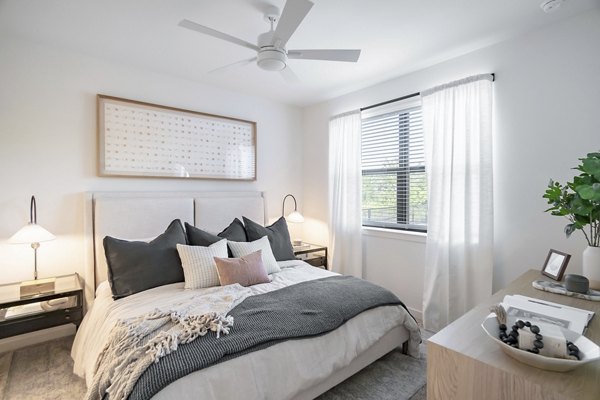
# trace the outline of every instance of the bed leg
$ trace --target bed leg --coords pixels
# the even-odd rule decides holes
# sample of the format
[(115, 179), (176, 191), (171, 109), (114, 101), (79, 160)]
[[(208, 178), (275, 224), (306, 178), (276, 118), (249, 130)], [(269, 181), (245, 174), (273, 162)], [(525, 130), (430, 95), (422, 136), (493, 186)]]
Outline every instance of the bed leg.
[(403, 355), (404, 354), (408, 354), (408, 341), (405, 341), (402, 345), (401, 350)]

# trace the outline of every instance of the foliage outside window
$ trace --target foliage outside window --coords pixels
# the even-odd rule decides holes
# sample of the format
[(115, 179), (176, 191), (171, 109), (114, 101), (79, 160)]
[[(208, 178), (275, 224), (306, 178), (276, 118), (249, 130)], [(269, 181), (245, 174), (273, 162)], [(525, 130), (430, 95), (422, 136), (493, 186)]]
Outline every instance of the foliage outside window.
[(375, 108), (363, 113), (362, 128), (362, 213), (363, 226), (368, 226), (407, 230), (426, 231), (427, 225), (427, 185), (424, 158), (424, 142), (420, 101), (401, 104), (397, 104), (391, 111), (389, 105)]

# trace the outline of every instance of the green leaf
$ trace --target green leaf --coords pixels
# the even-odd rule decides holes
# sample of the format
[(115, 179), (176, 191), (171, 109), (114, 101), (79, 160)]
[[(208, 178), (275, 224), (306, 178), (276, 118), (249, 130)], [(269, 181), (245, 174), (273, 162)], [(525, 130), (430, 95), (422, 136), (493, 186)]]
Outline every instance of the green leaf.
[(600, 200), (600, 183), (595, 183), (590, 185), (589, 184), (581, 185), (575, 187), (575, 191), (580, 195), (582, 199), (587, 200), (599, 202)]
[(560, 203), (561, 201), (561, 197), (564, 194), (563, 189), (559, 183), (555, 183), (551, 180), (550, 183), (547, 188), (544, 195), (541, 197), (548, 199), (548, 203), (551, 204), (556, 203)]
[(594, 205), (587, 200), (583, 199), (578, 195), (576, 195), (571, 202), (571, 209), (573, 213), (577, 215), (589, 217), (589, 215), (594, 209)]
[(600, 181), (600, 158), (585, 158), (587, 159), (583, 159), (582, 166), (583, 171), (593, 176), (596, 180)]
[(591, 185), (596, 182), (596, 181), (593, 176), (585, 174), (586, 175), (582, 175), (574, 177), (573, 182), (573, 188), (574, 188), (581, 185)]

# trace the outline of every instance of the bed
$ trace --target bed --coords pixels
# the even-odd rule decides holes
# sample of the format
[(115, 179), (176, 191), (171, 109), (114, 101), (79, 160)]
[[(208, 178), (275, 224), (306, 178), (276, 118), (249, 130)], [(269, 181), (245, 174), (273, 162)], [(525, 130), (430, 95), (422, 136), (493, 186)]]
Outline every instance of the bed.
[[(403, 346), (404, 351), (413, 356), (418, 356), (419, 330), (410, 314), (401, 305), (390, 305), (370, 309), (352, 318), (335, 330), (318, 336), (285, 341), (190, 373), (166, 386), (151, 398), (158, 399), (190, 399), (205, 398), (234, 399), (313, 399), (398, 346)], [(157, 305), (175, 301), (191, 291), (183, 289), (183, 282), (153, 288), (116, 301), (112, 299), (107, 279), (107, 269), (102, 242), (106, 235), (130, 240), (155, 237), (175, 218), (211, 232), (219, 232), (235, 218), (245, 216), (266, 225), (266, 206), (263, 192), (133, 193), (124, 193), (94, 193), (87, 196), (85, 221), (89, 256), (84, 274), (88, 312), (78, 332), (73, 346), (74, 372), (85, 379), (89, 387), (93, 379), (97, 358), (111, 329), (120, 320), (150, 310)], [(332, 277), (336, 273), (313, 267), (299, 260), (278, 262), (282, 271), (272, 274), (272, 282), (249, 287), (252, 295), (271, 292), (300, 283)]]

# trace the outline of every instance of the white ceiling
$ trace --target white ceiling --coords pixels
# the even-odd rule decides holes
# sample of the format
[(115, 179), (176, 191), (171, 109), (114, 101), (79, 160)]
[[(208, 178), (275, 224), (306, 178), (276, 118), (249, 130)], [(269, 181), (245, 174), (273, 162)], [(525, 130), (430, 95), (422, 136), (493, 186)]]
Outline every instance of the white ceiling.
[(271, 4), (284, 8), (284, 0), (0, 0), (0, 40), (4, 35), (22, 38), (117, 62), (301, 106), (318, 102), (386, 80), (489, 45), (591, 9), (600, 6), (600, 0), (567, 0), (557, 12), (545, 15), (539, 7), (541, 0), (313, 0), (315, 5), (288, 43), (287, 49), (336, 48), (359, 48), (363, 51), (357, 64), (321, 61), (290, 60), (289, 64), (301, 81), (298, 85), (285, 82), (278, 73), (263, 71), (253, 64), (217, 74), (206, 74), (210, 70), (256, 55), (252, 50), (178, 27), (176, 23), (185, 18), (254, 43), (259, 34), (269, 29), (262, 16), (265, 6)]

